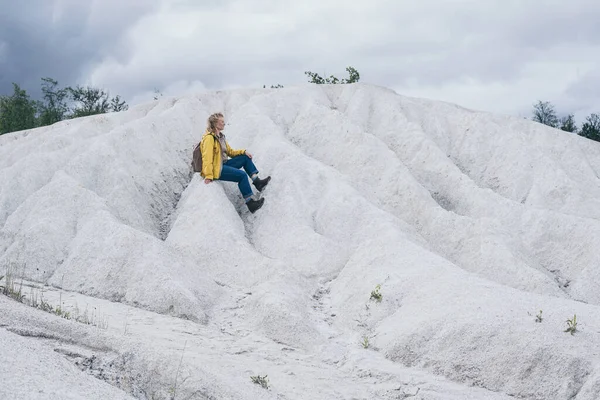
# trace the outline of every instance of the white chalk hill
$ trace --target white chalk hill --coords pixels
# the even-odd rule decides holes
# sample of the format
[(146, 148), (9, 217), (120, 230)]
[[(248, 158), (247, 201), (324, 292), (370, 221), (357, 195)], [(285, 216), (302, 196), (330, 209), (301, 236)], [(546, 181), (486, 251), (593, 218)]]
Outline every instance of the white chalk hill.
[[(404, 97), (381, 87), (358, 85), (311, 85), (278, 89), (219, 91), (157, 101), (122, 112), (64, 121), (48, 127), (0, 136), (0, 267), (33, 286), (47, 285), (45, 295), (63, 303), (92, 305), (106, 315), (108, 328), (97, 329), (0, 297), (0, 357), (14, 362), (0, 365), (0, 398), (157, 398), (398, 399), (599, 399), (600, 391), (600, 144), (523, 119), (473, 111), (442, 102)], [(262, 210), (249, 214), (234, 183), (205, 184), (190, 168), (191, 150), (201, 137), (209, 113), (223, 111), (228, 124), (225, 132), (232, 147), (251, 150), (262, 177), (272, 175)], [(249, 376), (268, 375), (269, 388), (254, 384)], [(564, 331), (575, 314), (578, 322), (574, 335)], [(380, 302), (371, 297), (379, 284)]]

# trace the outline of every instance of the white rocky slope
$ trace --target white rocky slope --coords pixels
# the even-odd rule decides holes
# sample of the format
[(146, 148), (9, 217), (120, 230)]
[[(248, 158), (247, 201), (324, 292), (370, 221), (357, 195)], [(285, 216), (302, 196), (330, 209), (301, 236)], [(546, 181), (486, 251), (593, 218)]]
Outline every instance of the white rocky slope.
[[(239, 90), (160, 100), (125, 112), (66, 121), (48, 127), (0, 136), (0, 265), (20, 280), (55, 287), (44, 295), (67, 310), (92, 304), (104, 313), (108, 329), (88, 327), (0, 297), (0, 353), (3, 359), (15, 360), (15, 348), (22, 356), (16, 367), (0, 368), (0, 397), (44, 398), (60, 375), (105, 399), (115, 385), (125, 397), (332, 399), (372, 398), (475, 399), (595, 399), (600, 397), (600, 255), (594, 242), (600, 233), (600, 144), (523, 119), (471, 111), (446, 103), (403, 97), (381, 87), (358, 85), (316, 85), (270, 90)], [(255, 214), (247, 213), (234, 183), (205, 184), (190, 169), (191, 151), (203, 132), (208, 114), (223, 110), (229, 124), (225, 132), (233, 148), (249, 148), (262, 175), (272, 175), (264, 207)], [(250, 376), (269, 374), (269, 390), (252, 383)], [(579, 322), (574, 336), (563, 331), (574, 314)], [(382, 302), (369, 298), (379, 283)], [(23, 393), (13, 389), (22, 384), (32, 387)], [(368, 337), (369, 349), (360, 345)]]

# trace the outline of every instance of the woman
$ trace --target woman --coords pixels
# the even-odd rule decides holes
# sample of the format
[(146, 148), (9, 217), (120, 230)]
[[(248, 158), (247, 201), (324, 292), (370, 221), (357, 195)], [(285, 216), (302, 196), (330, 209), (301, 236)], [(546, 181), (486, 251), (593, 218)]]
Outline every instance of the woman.
[[(248, 176), (252, 181), (252, 183), (258, 191), (262, 191), (269, 182), (271, 178), (259, 179), (257, 169), (252, 161), (252, 155), (244, 150), (233, 150), (229, 145), (225, 137), (222, 132), (225, 125), (223, 113), (214, 113), (208, 119), (207, 129), (201, 141), (202, 167), (201, 175), (204, 179), (205, 184), (209, 184), (214, 180), (237, 182), (240, 190), (248, 208), (252, 213), (261, 208), (264, 202), (264, 198), (257, 200), (252, 199), (253, 193), (249, 183)], [(240, 168), (244, 168), (245, 172), (241, 171)]]

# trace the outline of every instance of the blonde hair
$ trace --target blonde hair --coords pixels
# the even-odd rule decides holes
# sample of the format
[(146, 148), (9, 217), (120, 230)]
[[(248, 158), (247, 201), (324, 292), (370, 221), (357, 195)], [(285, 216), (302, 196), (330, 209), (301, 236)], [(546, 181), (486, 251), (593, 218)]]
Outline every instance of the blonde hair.
[(224, 118), (224, 115), (220, 112), (216, 113), (214, 113), (210, 115), (207, 121), (207, 128), (210, 132), (214, 133), (216, 128), (216, 124), (219, 118)]

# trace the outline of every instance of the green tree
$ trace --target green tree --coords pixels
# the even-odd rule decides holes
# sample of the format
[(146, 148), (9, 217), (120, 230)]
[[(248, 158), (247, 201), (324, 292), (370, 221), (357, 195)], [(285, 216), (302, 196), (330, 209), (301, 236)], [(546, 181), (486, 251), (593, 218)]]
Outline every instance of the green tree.
[(563, 117), (559, 120), (559, 125), (558, 125), (561, 130), (569, 132), (577, 133), (577, 127), (574, 119), (574, 115), (570, 114), (569, 116)]
[(69, 108), (67, 104), (67, 101), (69, 93), (67, 88), (59, 89), (57, 87), (58, 83), (56, 80), (49, 78), (42, 78), (42, 92), (44, 101), (40, 103), (40, 107), (39, 125), (42, 126), (50, 125), (65, 119)]
[(72, 118), (94, 115), (108, 112), (109, 108), (109, 103), (108, 94), (99, 88), (87, 87), (82, 87), (78, 85), (75, 89), (70, 87), (68, 89), (71, 99), (76, 103), (70, 116)]
[(128, 108), (126, 102), (121, 99), (119, 95), (109, 100), (109, 94), (102, 89), (91, 87), (82, 87), (78, 85), (76, 88), (67, 88), (71, 99), (76, 103), (70, 116), (72, 118), (87, 116), (105, 113), (111, 111), (115, 112), (127, 110)]
[(582, 124), (582, 127), (579, 135), (587, 138), (593, 140), (600, 142), (600, 115), (593, 113), (586, 118), (586, 122)]
[(546, 102), (538, 101), (538, 103), (534, 105), (533, 117), (532, 120), (553, 127), (558, 127), (558, 119), (555, 112), (554, 107), (550, 102)]
[(330, 82), (326, 82), (325, 79), (316, 73), (310, 71), (306, 71), (305, 74), (311, 78), (308, 83), (321, 84), (329, 83)]
[(26, 91), (21, 89), (16, 83), (13, 83), (13, 94), (10, 96), (0, 96), (0, 134), (34, 128), (36, 125), (37, 103), (28, 96)]
[(349, 79), (341, 83), (346, 83), (350, 84), (351, 83), (355, 83), (359, 81), (360, 79), (360, 75), (358, 71), (355, 68), (351, 67), (347, 67), (346, 70), (349, 74)]
[(310, 78), (309, 83), (320, 84), (349, 84), (358, 82), (360, 79), (360, 75), (356, 69), (350, 66), (345, 69), (350, 74), (348, 79), (343, 78), (341, 80), (336, 77), (332, 75), (328, 78), (324, 78), (316, 73), (310, 71), (306, 71), (305, 74)]
[(124, 111), (128, 109), (128, 106), (125, 101), (121, 99), (119, 95), (117, 95), (117, 96), (111, 99), (111, 101), (110, 105), (111, 111), (116, 112)]

